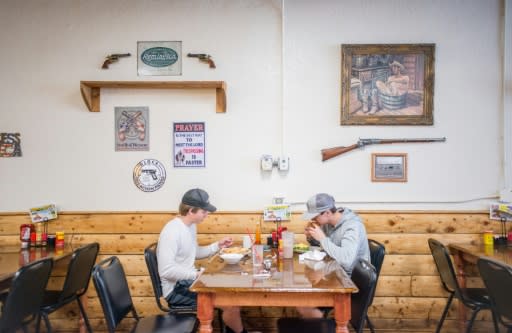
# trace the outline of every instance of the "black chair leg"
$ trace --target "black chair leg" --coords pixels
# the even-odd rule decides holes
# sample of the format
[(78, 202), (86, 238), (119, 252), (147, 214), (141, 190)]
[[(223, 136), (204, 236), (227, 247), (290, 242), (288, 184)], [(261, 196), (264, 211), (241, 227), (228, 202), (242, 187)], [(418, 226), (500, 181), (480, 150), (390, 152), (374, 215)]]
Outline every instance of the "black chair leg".
[(88, 333), (92, 333), (93, 332), (90, 324), (89, 320), (82, 303), (79, 298), (77, 298), (77, 302), (79, 306), (82, 317), (84, 320)]
[(35, 326), (36, 331), (34, 332), (38, 333), (40, 332), (41, 316), (40, 312), (38, 315), (37, 313), (37, 317), (36, 321)]
[(52, 328), (48, 317), (48, 314), (44, 313), (42, 315), (45, 322), (46, 327), (47, 329), (47, 333), (51, 333), (52, 332)]
[(444, 309), (443, 313), (439, 322), (436, 329), (436, 333), (439, 333), (440, 331), (447, 314), (450, 306), (454, 297), (454, 293), (452, 293), (448, 299), (447, 303)]
[(372, 333), (375, 333), (375, 330), (373, 325), (368, 316), (367, 314), (366, 316), (366, 320), (368, 327)]
[(494, 311), (491, 310), (492, 314), (493, 321), (495, 332), (496, 333), (500, 333), (499, 329), (499, 325), (497, 316)]
[(477, 314), (481, 309), (480, 308), (476, 308), (473, 312), (469, 321), (467, 325), (466, 333), (470, 333), (472, 329), (473, 324)]

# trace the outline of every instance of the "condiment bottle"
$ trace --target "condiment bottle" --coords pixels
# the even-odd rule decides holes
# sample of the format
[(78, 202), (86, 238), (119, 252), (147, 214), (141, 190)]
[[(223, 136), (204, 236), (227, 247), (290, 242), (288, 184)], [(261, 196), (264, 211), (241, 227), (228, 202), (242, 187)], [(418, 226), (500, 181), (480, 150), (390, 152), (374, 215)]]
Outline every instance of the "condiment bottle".
[(35, 227), (36, 231), (36, 237), (35, 246), (38, 247), (42, 246), (42, 241), (43, 227), (42, 223), (36, 223)]
[(256, 225), (255, 238), (255, 244), (261, 244), (261, 228), (260, 223), (259, 221)]
[(30, 235), (32, 227), (32, 225), (30, 224), (23, 224), (21, 225), (20, 226), (20, 234), (21, 248), (28, 248), (28, 247), (30, 244)]

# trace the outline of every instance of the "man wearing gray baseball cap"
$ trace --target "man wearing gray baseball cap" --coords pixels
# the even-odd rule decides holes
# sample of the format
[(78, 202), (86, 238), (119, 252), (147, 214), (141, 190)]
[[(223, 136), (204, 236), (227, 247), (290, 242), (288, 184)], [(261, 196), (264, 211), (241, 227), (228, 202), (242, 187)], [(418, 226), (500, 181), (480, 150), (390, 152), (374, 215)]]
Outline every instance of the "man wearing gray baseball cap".
[[(370, 262), (370, 253), (366, 231), (361, 219), (358, 215), (348, 208), (336, 208), (335, 200), (332, 196), (326, 193), (319, 193), (311, 197), (307, 202), (307, 211), (303, 213), (302, 218), (308, 221), (314, 221), (305, 228), (305, 234), (308, 239), (318, 243), (324, 251), (342, 267), (350, 276), (353, 268), (359, 258), (363, 258)], [(304, 317), (316, 317), (321, 318), (323, 314), (320, 309), (300, 307), (296, 309)]]
[[(179, 214), (165, 225), (160, 234), (157, 249), (157, 257), (159, 273), (161, 280), (163, 294), (169, 305), (193, 306), (197, 307), (197, 294), (189, 290), (190, 285), (201, 275), (202, 271), (195, 268), (195, 260), (211, 256), (223, 248), (231, 246), (233, 241), (230, 237), (226, 237), (217, 242), (204, 246), (198, 245), (196, 224), (201, 223), (209, 214), (216, 211), (216, 207), (209, 202), (209, 196), (207, 192), (198, 188), (194, 188), (187, 191), (183, 196), (179, 208)], [(222, 319), (226, 326), (226, 332), (246, 332), (242, 323), (239, 307), (227, 307), (222, 309)]]

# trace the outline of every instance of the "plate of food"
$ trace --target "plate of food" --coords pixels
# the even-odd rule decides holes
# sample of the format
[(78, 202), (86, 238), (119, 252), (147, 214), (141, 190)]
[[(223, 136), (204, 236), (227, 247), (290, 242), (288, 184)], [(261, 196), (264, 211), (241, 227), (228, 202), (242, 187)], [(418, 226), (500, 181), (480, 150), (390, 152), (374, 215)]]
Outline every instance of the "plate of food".
[(221, 254), (236, 254), (249, 255), (251, 252), (252, 251), (248, 248), (246, 248), (235, 246), (231, 247), (221, 249)]
[(309, 244), (301, 243), (296, 243), (298, 244), (294, 244), (294, 252), (297, 253), (301, 254), (306, 252), (310, 250), (310, 248)]

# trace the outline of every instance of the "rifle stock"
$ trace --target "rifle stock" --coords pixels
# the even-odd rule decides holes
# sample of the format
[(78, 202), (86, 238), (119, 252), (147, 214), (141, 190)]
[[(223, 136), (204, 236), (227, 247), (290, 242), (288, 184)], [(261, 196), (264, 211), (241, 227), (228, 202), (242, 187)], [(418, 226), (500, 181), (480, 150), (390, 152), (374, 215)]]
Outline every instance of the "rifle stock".
[(324, 149), (321, 150), (322, 156), (322, 161), (325, 161), (355, 149), (359, 147), (358, 143), (354, 144), (346, 147), (342, 146)]

